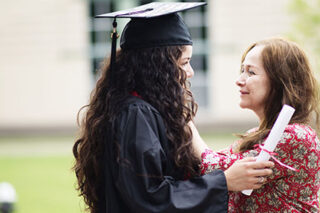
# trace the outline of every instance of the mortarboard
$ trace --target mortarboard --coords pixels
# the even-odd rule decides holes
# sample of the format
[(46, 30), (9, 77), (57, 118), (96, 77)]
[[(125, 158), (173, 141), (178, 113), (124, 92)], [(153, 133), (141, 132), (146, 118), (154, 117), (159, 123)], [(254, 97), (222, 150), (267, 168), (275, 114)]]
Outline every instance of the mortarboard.
[(205, 2), (155, 2), (125, 10), (98, 15), (95, 18), (113, 18), (113, 31), (111, 35), (112, 40), (110, 69), (113, 70), (116, 52), (116, 43), (118, 36), (116, 28), (117, 28), (116, 18), (131, 18), (123, 30), (120, 41), (120, 45), (121, 49), (134, 49), (164, 46), (187, 45), (192, 45), (192, 40), (188, 29), (182, 19), (177, 13), (183, 11), (205, 5)]

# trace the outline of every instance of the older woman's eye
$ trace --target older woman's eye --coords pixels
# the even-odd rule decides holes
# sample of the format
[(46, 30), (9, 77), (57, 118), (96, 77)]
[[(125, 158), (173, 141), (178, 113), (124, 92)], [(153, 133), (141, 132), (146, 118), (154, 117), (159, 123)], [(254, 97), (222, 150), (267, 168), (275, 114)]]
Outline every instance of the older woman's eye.
[(249, 75), (255, 75), (256, 73), (254, 71), (248, 70)]

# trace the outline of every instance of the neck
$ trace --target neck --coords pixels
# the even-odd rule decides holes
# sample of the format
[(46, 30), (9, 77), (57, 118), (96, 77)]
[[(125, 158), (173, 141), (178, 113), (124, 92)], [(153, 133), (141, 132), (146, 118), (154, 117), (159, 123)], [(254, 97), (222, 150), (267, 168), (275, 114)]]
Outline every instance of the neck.
[(259, 124), (261, 124), (264, 118), (264, 114), (263, 110), (258, 110), (260, 111), (254, 111), (257, 116), (259, 120)]

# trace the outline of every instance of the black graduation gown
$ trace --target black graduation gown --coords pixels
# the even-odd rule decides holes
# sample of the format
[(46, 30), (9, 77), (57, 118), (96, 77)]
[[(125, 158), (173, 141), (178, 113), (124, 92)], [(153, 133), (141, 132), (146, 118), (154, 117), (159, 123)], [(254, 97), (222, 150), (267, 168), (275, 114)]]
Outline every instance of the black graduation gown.
[[(158, 111), (148, 103), (136, 97), (132, 96), (126, 102), (121, 109), (119, 115), (113, 125), (116, 133), (111, 134), (105, 145), (105, 187), (104, 192), (106, 201), (103, 205), (102, 212), (122, 213), (139, 212), (137, 213), (152, 212), (227, 212), (228, 198), (228, 193), (224, 174), (220, 169), (209, 174), (187, 180), (183, 180), (183, 172), (176, 167), (173, 159), (170, 155), (170, 144), (166, 136), (165, 128), (163, 120)], [(116, 138), (118, 148), (115, 148), (115, 143), (109, 143)]]

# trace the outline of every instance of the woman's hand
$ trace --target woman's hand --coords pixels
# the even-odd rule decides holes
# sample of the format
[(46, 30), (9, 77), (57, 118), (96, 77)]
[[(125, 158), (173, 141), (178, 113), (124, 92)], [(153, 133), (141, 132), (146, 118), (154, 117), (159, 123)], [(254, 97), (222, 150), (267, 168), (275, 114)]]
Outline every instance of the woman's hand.
[(265, 182), (265, 178), (261, 178), (272, 174), (272, 170), (270, 168), (274, 166), (274, 163), (270, 161), (256, 162), (256, 158), (250, 157), (238, 161), (233, 164), (230, 168), (225, 171), (225, 174), (227, 183), (228, 191), (241, 191), (247, 189), (257, 189), (261, 187)]

